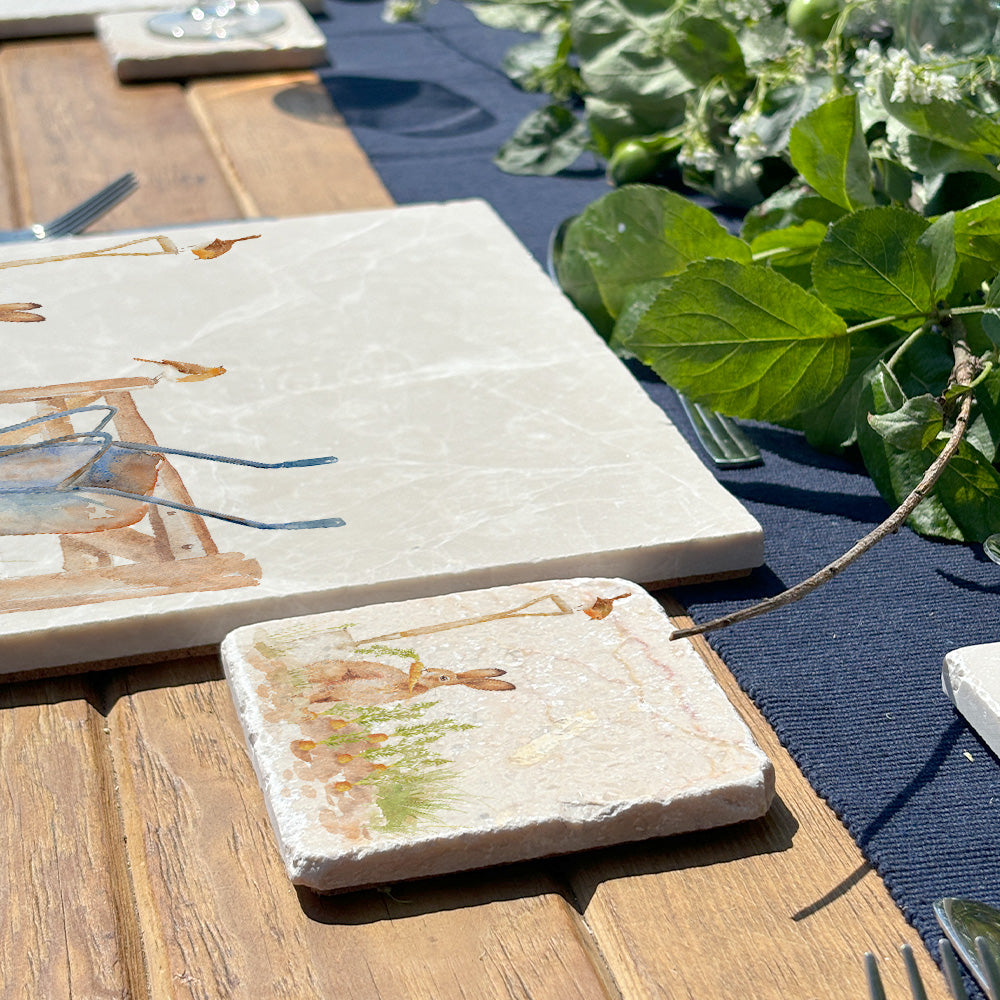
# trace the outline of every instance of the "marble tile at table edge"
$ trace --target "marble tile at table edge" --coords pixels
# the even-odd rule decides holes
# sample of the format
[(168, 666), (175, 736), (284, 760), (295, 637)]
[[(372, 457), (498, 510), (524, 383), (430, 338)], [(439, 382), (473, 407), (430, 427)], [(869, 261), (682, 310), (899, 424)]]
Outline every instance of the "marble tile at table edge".
[[(94, 31), (96, 17), (102, 14), (130, 11), (158, 11), (183, 7), (183, 1), (173, 0), (9, 0), (0, 16), (0, 39), (29, 38), (39, 36), (87, 33)], [(322, 0), (302, 0), (304, 6), (313, 14), (323, 13)]]
[(669, 642), (670, 623), (658, 602), (629, 580), (587, 578), (471, 591), (256, 625), (233, 631), (222, 644), (224, 667), (290, 880), (322, 892), (471, 869), (724, 825), (763, 816), (773, 796), (773, 768), (689, 642)]
[(1000, 642), (958, 648), (948, 653), (944, 659), (942, 678), (943, 689), (958, 710), (995, 754), (1000, 758)]
[(326, 39), (299, 0), (273, 0), (264, 6), (282, 14), (285, 20), (282, 26), (259, 37), (239, 38), (211, 41), (202, 39), (178, 40), (154, 35), (148, 28), (149, 10), (102, 14), (96, 18), (96, 32), (113, 69), (123, 82), (215, 74), (273, 71), (311, 68), (326, 63)]

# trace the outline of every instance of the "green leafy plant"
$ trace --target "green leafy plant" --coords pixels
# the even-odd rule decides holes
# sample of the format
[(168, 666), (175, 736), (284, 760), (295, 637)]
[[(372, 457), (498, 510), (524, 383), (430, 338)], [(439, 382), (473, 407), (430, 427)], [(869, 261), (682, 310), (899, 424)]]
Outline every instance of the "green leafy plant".
[(618, 352), (638, 358), (678, 391), (728, 415), (762, 420), (800, 430), (818, 447), (834, 450), (856, 447), (880, 493), (897, 510), (851, 560), (906, 520), (923, 535), (963, 542), (982, 542), (1000, 530), (1000, 196), (930, 219), (895, 205), (869, 205), (860, 170), (843, 151), (852, 128), (850, 114), (836, 118), (844, 142), (830, 142), (833, 125), (819, 131), (806, 122), (793, 141), (796, 160), (813, 174), (817, 187), (846, 205), (826, 226), (814, 220), (761, 231), (750, 238), (726, 232), (709, 211), (666, 189), (644, 185), (624, 186), (593, 203), (568, 226), (555, 267), (563, 289)]
[[(784, 190), (795, 177), (789, 146), (792, 129), (805, 115), (845, 96), (855, 96), (859, 113), (850, 153), (868, 152), (876, 172), (871, 199), (931, 204), (934, 211), (1000, 193), (997, 168), (997, 18), (987, 0), (650, 0), (477, 0), (465, 4), (485, 24), (538, 36), (509, 49), (503, 67), (519, 87), (544, 94), (548, 102), (530, 114), (498, 152), (496, 163), (508, 172), (551, 174), (566, 168), (586, 149), (606, 160), (612, 182), (685, 183), (724, 202), (747, 208), (781, 191), (785, 211), (799, 189)], [(387, 0), (388, 18), (416, 17), (428, 0)], [(829, 116), (846, 114), (846, 105), (834, 105)], [(827, 119), (820, 114), (813, 125), (822, 132)]]

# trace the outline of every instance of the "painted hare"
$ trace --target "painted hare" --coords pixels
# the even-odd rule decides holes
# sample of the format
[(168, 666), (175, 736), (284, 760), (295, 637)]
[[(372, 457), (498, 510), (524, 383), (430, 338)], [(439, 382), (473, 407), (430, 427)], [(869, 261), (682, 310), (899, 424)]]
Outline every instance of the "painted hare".
[(353, 705), (372, 705), (418, 697), (437, 687), (451, 685), (462, 685), (479, 690), (502, 691), (515, 690), (515, 685), (497, 678), (506, 672), (492, 667), (459, 672), (442, 669), (425, 668), (416, 660), (408, 673), (391, 666), (373, 661), (333, 659), (315, 665), (310, 672), (310, 679), (320, 687), (310, 698), (310, 704), (319, 708), (341, 702)]

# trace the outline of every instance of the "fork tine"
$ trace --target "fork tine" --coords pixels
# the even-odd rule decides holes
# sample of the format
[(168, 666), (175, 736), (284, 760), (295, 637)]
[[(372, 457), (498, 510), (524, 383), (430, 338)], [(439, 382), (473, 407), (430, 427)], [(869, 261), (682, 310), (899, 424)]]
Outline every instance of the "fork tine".
[(869, 1000), (887, 1000), (880, 974), (879, 974), (877, 961), (874, 955), (867, 951), (864, 956), (865, 967), (869, 996)]
[(909, 944), (903, 944), (900, 948), (909, 983), (912, 1000), (928, 1000), (926, 991), (923, 984), (917, 967), (912, 948)]
[(982, 967), (983, 977), (986, 981), (982, 985), (992, 1000), (1000, 997), (1000, 966), (986, 939), (978, 935), (975, 939), (976, 948)]
[(137, 181), (134, 174), (130, 172), (120, 177), (80, 204), (48, 223), (40, 227), (45, 238), (70, 235), (81, 230), (98, 218), (137, 187)]
[(941, 957), (942, 970), (950, 990), (955, 1000), (968, 1000), (968, 995), (964, 985), (955, 952), (949, 941), (945, 938), (941, 938), (938, 943)]

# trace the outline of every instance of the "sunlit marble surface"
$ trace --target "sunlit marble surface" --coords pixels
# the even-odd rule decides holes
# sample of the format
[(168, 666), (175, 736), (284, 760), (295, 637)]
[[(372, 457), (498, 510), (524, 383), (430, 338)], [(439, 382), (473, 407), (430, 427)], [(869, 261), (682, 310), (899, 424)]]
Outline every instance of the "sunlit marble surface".
[[(171, 460), (193, 504), (267, 522), (341, 516), (344, 527), (274, 532), (206, 518), (209, 540), (164, 538), (165, 528), (140, 523), (125, 529), (71, 539), (48, 533), (0, 537), (0, 665), (9, 672), (216, 643), (235, 626), (271, 618), (558, 576), (609, 575), (647, 583), (748, 569), (763, 561), (760, 526), (716, 481), (675, 429), (484, 202), (467, 201), (287, 220), (252, 220), (171, 231), (180, 254), (162, 254), (155, 239), (119, 251), (153, 256), (107, 256), (108, 248), (127, 238), (107, 235), (1, 248), (0, 263), (83, 250), (99, 255), (4, 270), (4, 300), (37, 304), (45, 322), (4, 324), (6, 355), (0, 382), (2, 425), (31, 418), (38, 406), (9, 402), (15, 388), (122, 380), (156, 444), (269, 462), (337, 455), (337, 464), (269, 471), (180, 457)], [(219, 237), (246, 238), (215, 259), (200, 259), (189, 249)], [(134, 359), (186, 362), (226, 373), (189, 380), (173, 367)], [(191, 567), (211, 564), (218, 576), (201, 584)], [(159, 508), (165, 525), (180, 520)]]
[(944, 660), (943, 677), (944, 690), (958, 709), (996, 755), (1000, 757), (1000, 642), (964, 647), (948, 653)]
[(617, 578), (549, 581), (364, 608), (243, 628), (223, 640), (223, 663), (290, 879), (318, 890), (335, 890), (463, 870), (728, 824), (762, 816), (773, 796), (773, 769), (689, 642), (670, 642), (671, 625), (658, 603), (634, 584)]
[[(0, 38), (11, 38), (66, 34), (88, 33), (93, 32), (97, 16), (106, 13), (184, 9), (191, 4), (183, 0), (0, 0)], [(306, 9), (313, 13), (322, 12), (322, 0), (302, 0)]]
[(281, 26), (258, 37), (230, 38), (219, 40), (163, 38), (148, 30), (149, 11), (102, 14), (96, 21), (97, 34), (115, 72), (122, 81), (181, 78), (196, 75), (270, 71), (311, 68), (326, 62), (326, 38), (298, 0), (276, 0), (265, 6), (280, 13), (285, 20)]

